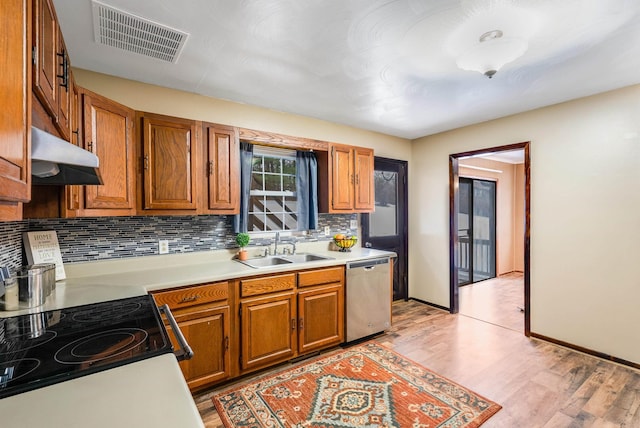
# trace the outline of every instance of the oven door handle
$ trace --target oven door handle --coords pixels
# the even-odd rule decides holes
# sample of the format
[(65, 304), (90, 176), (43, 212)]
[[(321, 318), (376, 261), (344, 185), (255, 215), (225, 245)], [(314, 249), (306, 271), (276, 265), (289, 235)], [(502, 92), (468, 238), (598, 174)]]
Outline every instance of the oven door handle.
[(180, 349), (177, 351), (173, 351), (178, 361), (188, 360), (192, 358), (194, 354), (191, 348), (187, 342), (180, 329), (174, 317), (169, 308), (168, 304), (159, 307), (160, 312), (166, 316), (178, 342)]

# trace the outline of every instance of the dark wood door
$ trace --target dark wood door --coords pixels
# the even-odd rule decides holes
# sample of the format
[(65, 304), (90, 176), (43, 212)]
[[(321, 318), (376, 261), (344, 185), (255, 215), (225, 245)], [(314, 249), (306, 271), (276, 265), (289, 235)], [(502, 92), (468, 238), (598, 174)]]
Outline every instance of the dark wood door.
[(375, 212), (362, 215), (362, 222), (363, 246), (365, 247), (396, 252), (397, 256), (394, 260), (393, 273), (393, 300), (408, 299), (408, 234), (407, 230), (408, 222), (407, 189), (407, 162), (403, 161), (376, 157), (375, 162), (374, 180), (375, 192)]

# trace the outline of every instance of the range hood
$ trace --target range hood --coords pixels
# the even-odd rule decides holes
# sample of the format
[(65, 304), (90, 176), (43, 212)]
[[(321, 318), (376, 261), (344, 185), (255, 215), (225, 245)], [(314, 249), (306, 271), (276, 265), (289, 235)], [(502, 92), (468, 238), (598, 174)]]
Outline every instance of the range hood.
[(51, 134), (32, 126), (32, 136), (31, 159), (32, 184), (45, 185), (96, 185), (103, 184), (98, 168), (99, 164), (98, 157), (94, 154), (59, 138)]

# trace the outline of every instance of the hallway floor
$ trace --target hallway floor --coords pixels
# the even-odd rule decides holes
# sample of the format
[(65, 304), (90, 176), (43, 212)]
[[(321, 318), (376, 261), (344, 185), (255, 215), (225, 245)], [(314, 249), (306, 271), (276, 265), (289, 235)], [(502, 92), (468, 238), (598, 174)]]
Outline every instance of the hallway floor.
[(521, 309), (524, 309), (524, 278), (522, 273), (515, 272), (503, 275), (499, 277), (464, 286), (459, 287), (459, 314), (519, 332), (524, 332), (524, 313)]

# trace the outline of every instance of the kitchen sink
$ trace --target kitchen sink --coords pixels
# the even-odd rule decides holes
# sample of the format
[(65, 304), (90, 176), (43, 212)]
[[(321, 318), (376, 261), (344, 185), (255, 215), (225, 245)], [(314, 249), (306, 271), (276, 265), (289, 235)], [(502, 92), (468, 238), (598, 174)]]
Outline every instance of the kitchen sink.
[(236, 260), (239, 262), (247, 265), (254, 268), (267, 267), (294, 263), (291, 261), (278, 256), (273, 256), (271, 257), (267, 257), (255, 258), (242, 261), (240, 260)]
[(302, 263), (323, 260), (329, 260), (334, 258), (308, 253), (301, 253), (299, 254), (289, 255), (283, 256), (285, 259), (290, 260), (295, 263)]
[(280, 265), (304, 263), (323, 260), (330, 260), (334, 258), (323, 256), (307, 253), (299, 253), (299, 254), (276, 256), (258, 257), (242, 261), (240, 260), (235, 260), (250, 267), (257, 268), (271, 267)]

